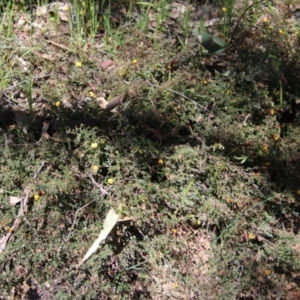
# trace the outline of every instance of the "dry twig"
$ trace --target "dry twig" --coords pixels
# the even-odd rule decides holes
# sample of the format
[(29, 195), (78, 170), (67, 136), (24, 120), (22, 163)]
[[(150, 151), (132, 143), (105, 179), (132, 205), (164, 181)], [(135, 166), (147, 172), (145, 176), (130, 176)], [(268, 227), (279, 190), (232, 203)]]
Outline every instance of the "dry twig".
[[(76, 222), (78, 214), (80, 211), (88, 206), (98, 200), (99, 199), (96, 199), (89, 202), (78, 209), (76, 210), (73, 222), (72, 221), (72, 225), (66, 238), (64, 239), (66, 243), (69, 239)], [(98, 197), (101, 197), (108, 194), (108, 190), (105, 190), (102, 186), (102, 184), (97, 183), (95, 180), (92, 175), (88, 175), (88, 176), (91, 180), (94, 185), (100, 190), (100, 196)]]

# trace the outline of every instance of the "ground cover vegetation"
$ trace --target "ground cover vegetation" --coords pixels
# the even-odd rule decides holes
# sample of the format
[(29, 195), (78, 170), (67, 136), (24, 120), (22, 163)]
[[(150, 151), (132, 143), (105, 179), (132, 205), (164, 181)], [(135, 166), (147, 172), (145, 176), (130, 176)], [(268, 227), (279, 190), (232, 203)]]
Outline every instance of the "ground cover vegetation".
[[(300, 7), (297, 1), (153, 1), (86, 1), (55, 2), (2, 0), (0, 4), (0, 237), (0, 299), (300, 299), (300, 241), (300, 165), (299, 116), (300, 100)], [(105, 235), (97, 250), (83, 262), (83, 258), (104, 227)]]

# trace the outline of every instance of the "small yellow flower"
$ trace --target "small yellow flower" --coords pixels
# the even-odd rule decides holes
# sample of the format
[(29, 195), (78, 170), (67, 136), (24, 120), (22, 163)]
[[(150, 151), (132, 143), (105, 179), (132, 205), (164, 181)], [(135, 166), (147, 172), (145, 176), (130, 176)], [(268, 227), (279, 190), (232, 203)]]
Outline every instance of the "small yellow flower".
[(222, 7), (222, 11), (225, 12), (227, 11), (227, 8), (226, 7)]
[(114, 179), (112, 178), (108, 178), (107, 181), (108, 184), (112, 185), (114, 183)]
[(273, 28), (270, 24), (268, 27), (269, 30), (273, 29)]
[(270, 115), (274, 115), (275, 114), (275, 110), (274, 109), (270, 109), (269, 113)]
[(208, 82), (204, 79), (203, 81), (202, 79), (202, 84), (206, 85)]
[(174, 227), (172, 230), (173, 235), (174, 234), (178, 233), (177, 232), (177, 231)]
[(96, 149), (98, 145), (97, 143), (92, 143), (91, 146), (92, 149)]
[(77, 68), (81, 68), (82, 67), (82, 63), (78, 61), (77, 61), (75, 65)]
[(16, 125), (14, 124), (12, 125), (10, 125), (9, 128), (10, 130), (14, 130), (16, 127)]
[(263, 19), (263, 23), (267, 23), (269, 21), (267, 17), (264, 17)]
[(273, 138), (276, 142), (280, 137), (278, 134), (274, 134), (273, 137)]
[(178, 286), (178, 283), (174, 283), (174, 288), (178, 288), (179, 284)]
[(138, 61), (135, 59), (132, 61), (132, 64), (137, 64)]
[(262, 151), (266, 153), (267, 151), (268, 153), (269, 147), (266, 145), (265, 145), (262, 147)]
[(35, 194), (33, 198), (34, 198), (35, 201), (38, 201), (40, 198), (41, 197), (37, 194)]
[(92, 167), (92, 171), (95, 173), (97, 173), (97, 172), (99, 168), (97, 165), (93, 165)]
[(279, 32), (279, 34), (284, 34), (286, 32), (284, 30), (280, 29)]
[(82, 15), (86, 14), (85, 13), (85, 11), (84, 10), (80, 10), (79, 14)]
[(232, 200), (229, 196), (226, 200), (226, 202), (230, 204), (231, 202), (232, 204)]
[(272, 274), (272, 271), (268, 269), (266, 269), (265, 272), (266, 275), (269, 276)]
[(63, 8), (65, 11), (69, 11), (69, 5), (67, 3)]
[(56, 101), (55, 104), (55, 105), (57, 108), (61, 106), (61, 102), (60, 101)]
[(158, 164), (161, 165), (165, 162), (161, 159), (158, 159)]
[(89, 91), (89, 93), (88, 93), (91, 98), (95, 98), (95, 95), (93, 91)]
[(77, 152), (76, 155), (79, 159), (83, 158), (85, 154), (82, 152)]
[(126, 69), (120, 69), (122, 70), (118, 70), (120, 71), (118, 72), (121, 78), (122, 77), (123, 78), (127, 76), (128, 74), (128, 70)]
[(255, 235), (251, 233), (248, 234), (248, 239), (251, 240), (255, 239)]
[(231, 95), (233, 93), (229, 90), (227, 90), (226, 93), (227, 95)]
[(14, 229), (13, 227), (7, 227), (7, 231), (11, 233), (15, 230)]

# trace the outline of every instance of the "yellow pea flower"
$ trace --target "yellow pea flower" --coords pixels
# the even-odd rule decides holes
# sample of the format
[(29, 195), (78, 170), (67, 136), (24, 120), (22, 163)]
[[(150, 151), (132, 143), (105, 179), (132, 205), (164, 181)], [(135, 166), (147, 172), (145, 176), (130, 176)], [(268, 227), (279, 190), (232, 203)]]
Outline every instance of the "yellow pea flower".
[(94, 165), (92, 166), (92, 170), (94, 173), (98, 173), (96, 172), (100, 169), (99, 168), (97, 165)]
[(114, 183), (114, 179), (112, 178), (108, 178), (107, 181), (108, 184), (112, 185)]
[(267, 17), (264, 17), (263, 19), (263, 23), (267, 23), (269, 21)]
[(92, 149), (96, 149), (98, 145), (97, 143), (92, 143), (91, 146)]
[(33, 198), (34, 198), (35, 201), (38, 201), (40, 198), (41, 197), (37, 194), (35, 194)]
[(95, 98), (95, 95), (93, 91), (89, 91), (89, 93), (88, 93), (91, 98)]
[(251, 240), (255, 239), (255, 235), (251, 233), (248, 234), (248, 239)]
[(268, 269), (266, 269), (265, 272), (266, 275), (269, 276), (272, 274), (272, 271)]

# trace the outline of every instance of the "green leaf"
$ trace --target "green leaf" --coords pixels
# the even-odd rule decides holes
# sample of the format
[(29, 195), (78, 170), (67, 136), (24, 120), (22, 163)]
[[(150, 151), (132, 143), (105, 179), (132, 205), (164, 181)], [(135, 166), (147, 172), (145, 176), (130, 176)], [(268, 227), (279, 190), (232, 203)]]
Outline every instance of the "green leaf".
[(214, 43), (218, 45), (223, 48), (227, 46), (226, 45), (224, 41), (224, 40), (219, 37), (213, 37), (212, 39)]
[(204, 31), (202, 33), (200, 39), (200, 35), (197, 29), (194, 29), (193, 32), (194, 36), (199, 40), (205, 49), (209, 51), (209, 53), (221, 54), (219, 53), (221, 53), (226, 49), (227, 45), (224, 40), (219, 37), (210, 35), (210, 34)]
[(235, 156), (234, 158), (240, 161), (241, 164), (243, 164), (248, 160), (248, 156), (244, 156), (238, 157)]
[(194, 28), (192, 32), (195, 37), (198, 41), (200, 41), (199, 37), (199, 35), (200, 37), (199, 32), (197, 28)]
[(147, 2), (137, 2), (138, 5), (141, 5), (151, 7), (155, 7), (155, 5), (151, 3)]

